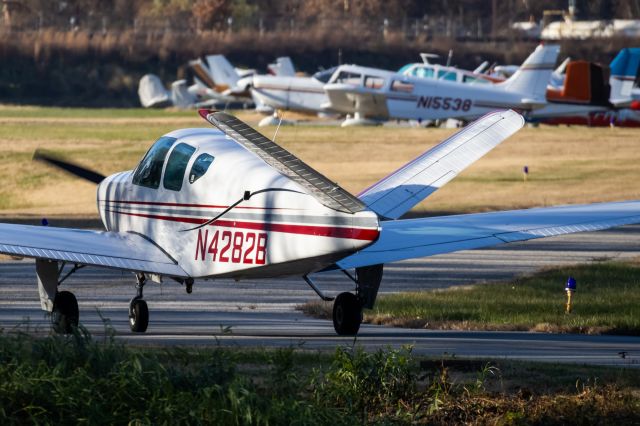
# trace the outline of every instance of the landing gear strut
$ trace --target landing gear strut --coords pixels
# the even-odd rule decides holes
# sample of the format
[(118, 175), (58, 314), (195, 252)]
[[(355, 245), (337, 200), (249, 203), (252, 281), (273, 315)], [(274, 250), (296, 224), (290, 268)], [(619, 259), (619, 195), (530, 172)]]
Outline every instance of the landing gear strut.
[(147, 304), (145, 300), (143, 300), (143, 288), (147, 279), (144, 274), (140, 273), (136, 274), (137, 282), (136, 286), (137, 294), (130, 302), (129, 311), (129, 320), (131, 331), (136, 332), (144, 332), (147, 330), (149, 318), (149, 313)]
[(70, 334), (79, 323), (79, 311), (76, 297), (70, 291), (59, 291), (59, 286), (70, 276), (85, 266), (74, 264), (67, 273), (63, 275), (67, 263), (38, 258), (36, 260), (36, 271), (41, 308), (45, 311), (51, 313), (50, 317), (53, 330), (58, 333), (65, 334)]
[[(342, 271), (356, 284), (355, 293), (345, 292), (339, 294), (334, 301), (332, 317), (335, 331), (339, 335), (356, 335), (358, 332), (363, 319), (363, 308), (369, 309), (373, 308), (381, 281), (383, 272), (383, 264), (378, 264), (369, 266), (356, 268), (356, 273), (355, 277), (345, 270)], [(320, 297), (323, 301), (330, 301), (334, 299), (327, 296), (326, 297), (308, 275), (302, 277), (307, 283)]]

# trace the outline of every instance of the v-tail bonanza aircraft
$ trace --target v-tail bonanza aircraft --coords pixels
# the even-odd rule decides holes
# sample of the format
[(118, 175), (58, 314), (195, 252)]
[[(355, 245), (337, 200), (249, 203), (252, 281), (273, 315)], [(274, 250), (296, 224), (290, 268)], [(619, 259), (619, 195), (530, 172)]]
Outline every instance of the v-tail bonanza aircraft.
[(148, 280), (159, 282), (166, 278), (184, 284), (190, 294), (196, 280), (221, 278), (248, 279), (290, 276), (300, 276), (323, 300), (332, 300), (313, 282), (313, 274), (335, 269), (345, 272), (345, 287), (355, 290), (342, 292), (333, 301), (333, 324), (338, 335), (353, 335), (359, 331), (363, 308), (373, 308), (382, 278), (384, 263), (567, 233), (596, 230), (640, 222), (640, 201), (579, 205), (401, 220), (401, 216), (522, 127), (524, 118), (512, 110), (489, 113), (355, 196), (238, 119), (223, 112), (200, 110), (200, 115), (216, 128), (178, 129), (157, 139), (135, 169), (106, 177), (82, 167), (36, 151), (35, 158), (97, 183), (97, 206), (106, 231), (97, 231), (0, 223), (0, 253), (34, 259), (42, 310), (50, 312), (54, 329), (67, 333), (80, 321), (77, 300), (71, 292), (59, 289), (67, 277), (87, 265), (133, 272), (136, 292), (129, 306), (130, 327), (133, 332), (146, 332), (150, 314), (142, 292)]

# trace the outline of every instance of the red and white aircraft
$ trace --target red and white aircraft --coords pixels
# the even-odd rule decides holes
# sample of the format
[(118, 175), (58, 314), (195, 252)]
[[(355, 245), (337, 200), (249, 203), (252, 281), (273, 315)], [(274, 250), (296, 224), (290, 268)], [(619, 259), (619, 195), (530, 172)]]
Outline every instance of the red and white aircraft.
[(404, 220), (398, 218), (519, 129), (525, 121), (513, 110), (488, 114), (357, 195), (353, 195), (235, 117), (222, 112), (203, 110), (199, 113), (216, 128), (177, 130), (158, 138), (135, 169), (107, 177), (37, 152), (35, 157), (97, 183), (97, 203), (106, 231), (97, 231), (8, 224), (0, 224), (0, 253), (35, 259), (41, 305), (51, 316), (55, 329), (67, 332), (79, 320), (76, 296), (58, 288), (68, 276), (86, 265), (132, 271), (137, 279), (137, 294), (131, 301), (129, 311), (131, 330), (142, 333), (148, 328), (149, 312), (142, 291), (147, 280), (173, 279), (185, 285), (188, 293), (196, 279), (301, 276), (324, 300), (331, 300), (312, 282), (311, 274), (328, 270), (342, 270), (355, 284), (355, 293), (343, 292), (334, 299), (333, 324), (338, 334), (357, 334), (362, 318), (362, 309), (373, 307), (381, 280), (384, 263), (567, 233), (596, 230), (640, 222), (640, 201), (569, 206)]

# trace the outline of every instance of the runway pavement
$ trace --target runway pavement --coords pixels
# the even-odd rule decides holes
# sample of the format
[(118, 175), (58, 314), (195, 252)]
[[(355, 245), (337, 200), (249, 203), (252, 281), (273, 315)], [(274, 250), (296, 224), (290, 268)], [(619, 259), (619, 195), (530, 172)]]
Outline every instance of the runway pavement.
[[(190, 296), (178, 283), (166, 282), (162, 285), (148, 284), (144, 289), (150, 312), (150, 324), (147, 334), (134, 334), (129, 331), (127, 313), (129, 300), (135, 293), (133, 276), (129, 273), (86, 267), (63, 283), (63, 288), (74, 292), (79, 301), (82, 324), (98, 337), (104, 334), (103, 318), (107, 319), (121, 338), (136, 344), (167, 345), (223, 345), (245, 347), (268, 347), (299, 346), (309, 349), (333, 350), (337, 345), (352, 345), (355, 339), (336, 336), (330, 321), (308, 318), (295, 309), (296, 305), (315, 298), (315, 294), (300, 278), (235, 282), (231, 280), (197, 281)], [(386, 265), (381, 293), (438, 288), (512, 278), (549, 266), (636, 257), (640, 255), (640, 226), (629, 226), (595, 233), (584, 233), (500, 246), (492, 249), (467, 251)], [(640, 366), (640, 337), (614, 336), (555, 335), (540, 333), (500, 332), (463, 332), (398, 329), (364, 324), (355, 343), (368, 348), (412, 344), (416, 353), (436, 356), (485, 357)], [(28, 329), (38, 333), (49, 333), (49, 320), (40, 309), (33, 261), (0, 261), (0, 327), (7, 331)], [(340, 272), (315, 276), (321, 288), (330, 295), (351, 289), (351, 283)], [(558, 283), (560, 294), (564, 283)]]

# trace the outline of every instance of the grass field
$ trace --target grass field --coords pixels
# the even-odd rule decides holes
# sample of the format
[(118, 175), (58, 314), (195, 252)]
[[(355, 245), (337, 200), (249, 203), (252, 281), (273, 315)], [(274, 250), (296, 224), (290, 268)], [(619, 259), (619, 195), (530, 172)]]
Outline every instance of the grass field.
[(635, 424), (640, 421), (640, 377), (633, 369), (526, 363), (500, 360), (422, 359), (412, 354), (410, 348), (380, 350), (369, 354), (357, 348), (341, 347), (331, 354), (290, 349), (272, 350), (210, 348), (134, 348), (108, 338), (103, 341), (94, 340), (82, 330), (72, 336), (39, 338), (0, 334), (0, 421), (3, 425), (20, 424), (171, 424), (342, 425), (365, 424)]
[[(154, 140), (168, 131), (183, 127), (200, 127), (208, 125), (193, 111), (125, 109), (75, 109), (1, 106), (0, 114), (0, 215), (80, 215), (95, 216), (95, 187), (31, 161), (34, 149), (43, 148), (107, 174), (133, 168)], [(551, 205), (640, 198), (640, 150), (637, 146), (640, 132), (632, 129), (595, 129), (579, 127), (543, 127), (526, 128), (501, 145), (415, 209), (416, 214), (435, 214), (443, 212), (469, 212)], [(376, 128), (343, 128), (314, 124), (282, 127), (278, 135), (278, 142), (350, 191), (357, 193), (454, 132), (455, 130), (382, 127)], [(239, 116), (255, 125), (261, 117), (251, 112), (239, 112)], [(522, 169), (525, 164), (530, 168), (529, 180), (523, 183)], [(269, 137), (273, 136), (275, 127), (260, 129)]]
[[(383, 295), (379, 297), (373, 310), (365, 310), (365, 322), (415, 328), (481, 330), (506, 330), (564, 332), (598, 334), (640, 334), (640, 258), (632, 262), (607, 262), (549, 269), (508, 282), (490, 283), (441, 290)], [(314, 316), (330, 318), (332, 305), (314, 301), (302, 306), (302, 310)], [(563, 286), (570, 275), (578, 282), (578, 290), (573, 297), (573, 309), (571, 314), (565, 314), (566, 297)]]

